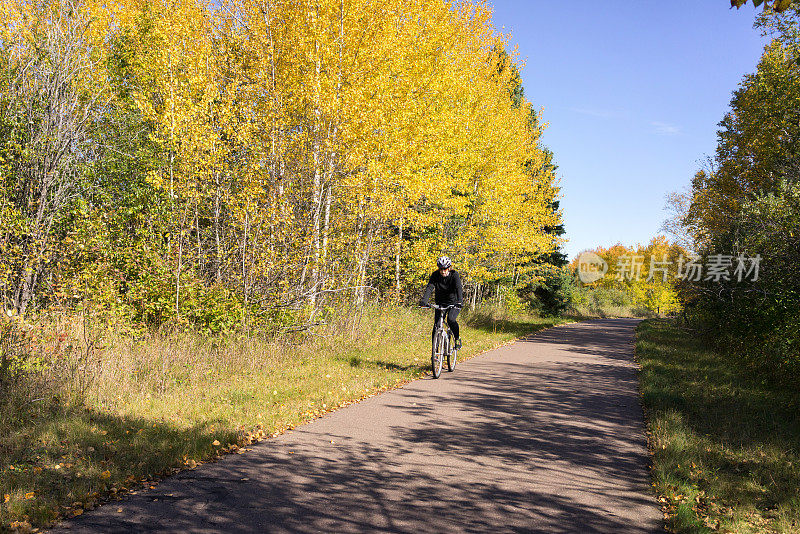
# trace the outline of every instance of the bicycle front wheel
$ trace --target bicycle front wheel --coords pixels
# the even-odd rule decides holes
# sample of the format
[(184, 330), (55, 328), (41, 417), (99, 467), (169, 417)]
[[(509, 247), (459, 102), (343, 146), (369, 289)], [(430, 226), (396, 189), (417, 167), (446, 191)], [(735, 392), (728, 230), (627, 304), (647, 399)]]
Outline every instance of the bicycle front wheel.
[(455, 344), (453, 338), (452, 340), (452, 334), (449, 339), (449, 349), (447, 352), (447, 364), (449, 372), (453, 372), (456, 366), (457, 355), (458, 353), (457, 349), (455, 349)]
[(434, 337), (432, 349), (432, 355), (431, 359), (432, 363), (432, 369), (433, 377), (438, 379), (441, 373), (443, 364), (443, 358), (446, 348), (446, 339), (442, 332), (437, 332), (436, 336)]

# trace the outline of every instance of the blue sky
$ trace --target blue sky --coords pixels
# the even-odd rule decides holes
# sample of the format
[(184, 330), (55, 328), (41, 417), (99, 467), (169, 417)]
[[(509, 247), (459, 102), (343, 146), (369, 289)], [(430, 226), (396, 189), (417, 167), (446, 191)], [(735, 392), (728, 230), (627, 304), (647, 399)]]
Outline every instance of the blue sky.
[(562, 188), (562, 204), (568, 240), (563, 249), (571, 258), (584, 249), (601, 245), (646, 243), (657, 234), (667, 214), (664, 210), (666, 193), (684, 188), (705, 158), (714, 154), (717, 127), (743, 75), (754, 71), (766, 40), (752, 26), (757, 11), (749, 4), (738, 10), (729, 8), (729, 0), (614, 0), (606, 3), (593, 0), (552, 1), (490, 0), (495, 28), (510, 32), (524, 66), (522, 73), (526, 96), (537, 108), (544, 107), (544, 120), (550, 124), (542, 140), (554, 153)]

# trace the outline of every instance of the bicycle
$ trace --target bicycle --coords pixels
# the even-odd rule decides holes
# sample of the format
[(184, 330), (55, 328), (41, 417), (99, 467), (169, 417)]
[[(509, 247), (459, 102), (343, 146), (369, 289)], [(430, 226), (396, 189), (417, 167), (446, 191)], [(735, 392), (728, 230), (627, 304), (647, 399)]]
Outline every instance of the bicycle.
[(432, 365), (433, 377), (438, 379), (441, 373), (444, 357), (447, 356), (448, 371), (452, 372), (455, 368), (457, 359), (458, 351), (454, 346), (453, 333), (449, 330), (446, 319), (448, 311), (452, 308), (456, 307), (455, 305), (443, 306), (438, 306), (434, 304), (428, 306), (441, 312), (435, 328), (432, 340), (432, 354), (431, 359)]

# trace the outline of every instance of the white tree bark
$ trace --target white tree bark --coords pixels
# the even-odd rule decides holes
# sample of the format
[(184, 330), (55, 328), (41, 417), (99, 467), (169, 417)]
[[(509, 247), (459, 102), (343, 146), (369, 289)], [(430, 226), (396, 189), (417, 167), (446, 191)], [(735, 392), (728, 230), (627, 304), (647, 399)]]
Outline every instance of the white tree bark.
[(78, 167), (91, 153), (84, 148), (87, 138), (86, 124), (97, 108), (102, 92), (88, 97), (81, 93), (79, 80), (93, 68), (86, 39), (89, 20), (81, 17), (72, 2), (65, 1), (58, 6), (36, 3), (32, 7), (44, 23), (37, 28), (33, 36), (17, 33), (14, 42), (4, 43), (7, 54), (2, 60), (7, 72), (16, 74), (9, 80), (6, 97), (9, 110), (21, 117), (18, 134), (30, 156), (20, 159), (12, 170), (17, 181), (15, 189), (21, 193), (13, 200), (15, 208), (27, 222), (28, 233), (17, 236), (21, 254), (15, 261), (16, 278), (12, 282), (11, 304), (17, 314), (24, 315), (35, 298), (40, 281), (46, 276), (55, 254), (52, 232), (54, 224), (68, 206), (74, 196)]

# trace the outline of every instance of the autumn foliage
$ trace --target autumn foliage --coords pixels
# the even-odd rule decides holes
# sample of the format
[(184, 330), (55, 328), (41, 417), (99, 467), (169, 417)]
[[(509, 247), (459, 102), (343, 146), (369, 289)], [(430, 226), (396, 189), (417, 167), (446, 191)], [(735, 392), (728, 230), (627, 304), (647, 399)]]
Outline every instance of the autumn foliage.
[(0, 213), (0, 287), (6, 311), (20, 315), (50, 306), (74, 307), (87, 302), (143, 324), (188, 323), (213, 332), (244, 324), (281, 324), (324, 309), (338, 299), (357, 303), (375, 295), (401, 299), (423, 281), (438, 254), (448, 253), (471, 283), (493, 283), (532, 268), (536, 259), (554, 251), (560, 239), (549, 230), (560, 225), (560, 212), (552, 207), (558, 192), (548, 154), (538, 143), (543, 123), (520, 94), (518, 71), (485, 5), (437, 0), (390, 1), (358, 0), (283, 1), (267, 0), (119, 0), (111, 3), (92, 0), (12, 0), (0, 7)]
[[(578, 282), (572, 298), (573, 307), (584, 314), (607, 315), (669, 315), (681, 310), (681, 300), (678, 288), (680, 277), (679, 267), (690, 254), (677, 243), (671, 243), (663, 236), (654, 237), (647, 245), (626, 246), (618, 243), (609, 247), (600, 246), (590, 251), (600, 257), (605, 262), (607, 271), (600, 279), (587, 284)], [(578, 275), (580, 254), (570, 265), (570, 269)]]
[(700, 254), (744, 254), (762, 258), (759, 278), (740, 282), (735, 279), (693, 284), (690, 288), (694, 323), (725, 350), (757, 372), (769, 374), (770, 381), (794, 381), (800, 372), (800, 272), (797, 260), (800, 254), (800, 186), (797, 179), (800, 174), (800, 124), (797, 119), (797, 103), (800, 96), (800, 5), (792, 4), (779, 14), (768, 9), (758, 19), (756, 25), (773, 38), (764, 50), (755, 72), (745, 75), (731, 99), (729, 112), (721, 120), (716, 152), (706, 168), (697, 172), (687, 193), (682, 196), (684, 209), (678, 210), (675, 218)]

